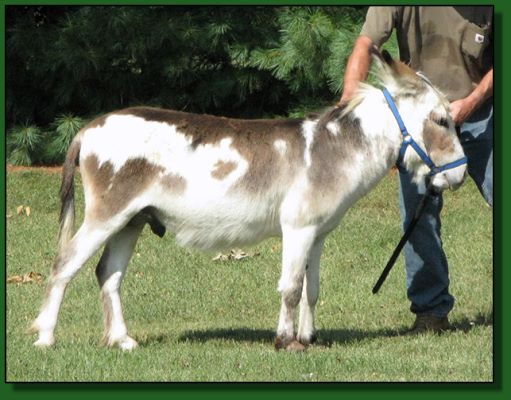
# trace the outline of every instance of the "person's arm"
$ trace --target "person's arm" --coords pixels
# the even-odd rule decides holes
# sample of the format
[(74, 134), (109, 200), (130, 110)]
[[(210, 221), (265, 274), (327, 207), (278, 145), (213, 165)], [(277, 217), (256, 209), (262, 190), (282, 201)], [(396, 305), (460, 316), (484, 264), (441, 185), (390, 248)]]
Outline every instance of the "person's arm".
[(349, 101), (354, 94), (358, 87), (360, 82), (366, 80), (371, 64), (371, 57), (370, 50), (373, 45), (373, 41), (368, 36), (360, 35), (356, 41), (352, 52), (350, 56), (345, 70), (343, 92), (338, 105), (341, 105)]
[(468, 96), (462, 99), (457, 100), (450, 103), (450, 112), (456, 126), (458, 126), (465, 122), (476, 109), (484, 103), (484, 101), (493, 95), (493, 67), (486, 74), (480, 82)]

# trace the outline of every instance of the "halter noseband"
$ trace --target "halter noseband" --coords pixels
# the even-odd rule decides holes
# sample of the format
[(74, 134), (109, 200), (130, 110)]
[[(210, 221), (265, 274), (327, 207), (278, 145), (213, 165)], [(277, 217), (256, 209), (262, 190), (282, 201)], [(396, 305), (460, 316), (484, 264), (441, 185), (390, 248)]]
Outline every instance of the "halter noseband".
[(393, 114), (398, 124), (403, 137), (403, 141), (400, 148), (398, 157), (396, 164), (400, 172), (404, 173), (406, 170), (403, 165), (403, 160), (408, 146), (412, 147), (422, 160), (430, 169), (428, 176), (432, 176), (445, 170), (452, 169), (467, 163), (467, 157), (459, 158), (461, 159), (446, 164), (442, 166), (436, 166), (429, 156), (426, 153), (417, 143), (409, 133), (406, 128), (392, 97), (386, 88), (383, 88), (382, 91)]

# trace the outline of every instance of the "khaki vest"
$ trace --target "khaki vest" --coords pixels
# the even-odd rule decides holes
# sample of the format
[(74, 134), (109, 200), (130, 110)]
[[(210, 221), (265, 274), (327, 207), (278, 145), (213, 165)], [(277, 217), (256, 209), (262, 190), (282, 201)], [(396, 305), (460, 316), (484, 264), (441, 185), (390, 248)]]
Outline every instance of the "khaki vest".
[(469, 94), (493, 65), (492, 30), (493, 7), (452, 7), (426, 6), (424, 7), (370, 7), (361, 34), (369, 37), (379, 47), (387, 40), (395, 28), (399, 47), (400, 59), (418, 71), (422, 71), (451, 101), (465, 97)]

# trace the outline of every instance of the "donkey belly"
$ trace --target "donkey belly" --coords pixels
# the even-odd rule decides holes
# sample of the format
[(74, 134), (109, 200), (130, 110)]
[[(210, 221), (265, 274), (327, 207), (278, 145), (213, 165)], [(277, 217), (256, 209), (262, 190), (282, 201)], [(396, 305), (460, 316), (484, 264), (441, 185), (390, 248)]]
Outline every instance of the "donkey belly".
[(179, 244), (185, 246), (198, 248), (202, 250), (217, 250), (246, 245), (255, 244), (269, 237), (280, 235), (280, 225), (278, 221), (278, 216), (273, 205), (263, 201), (257, 201), (234, 199), (227, 197), (220, 199), (214, 199), (206, 194), (201, 198), (187, 198), (175, 199), (157, 204), (155, 213), (157, 218), (163, 223), (168, 230), (174, 233)]

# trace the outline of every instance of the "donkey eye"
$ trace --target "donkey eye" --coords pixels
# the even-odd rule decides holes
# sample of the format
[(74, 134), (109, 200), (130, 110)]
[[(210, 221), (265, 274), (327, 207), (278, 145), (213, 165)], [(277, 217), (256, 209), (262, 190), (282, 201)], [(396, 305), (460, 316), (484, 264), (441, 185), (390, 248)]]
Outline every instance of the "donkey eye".
[(447, 129), (449, 127), (448, 120), (445, 118), (441, 118), (439, 119), (435, 119), (434, 122), (438, 125), (443, 127)]

